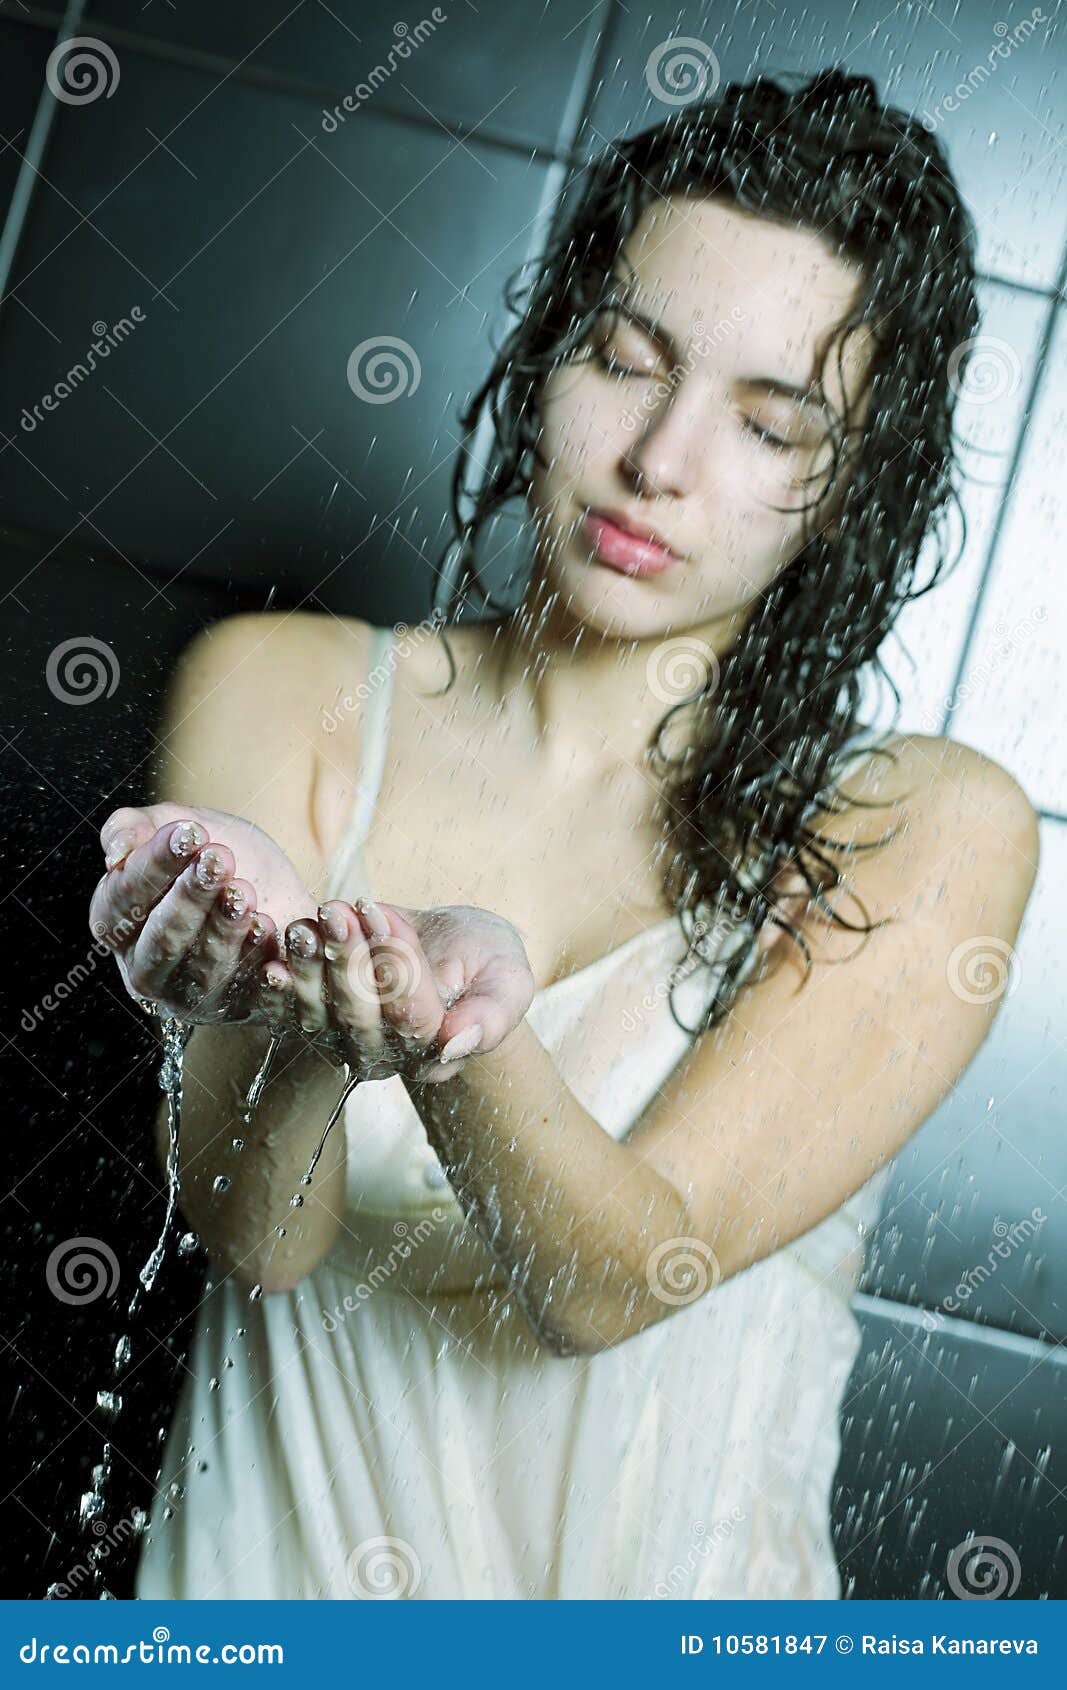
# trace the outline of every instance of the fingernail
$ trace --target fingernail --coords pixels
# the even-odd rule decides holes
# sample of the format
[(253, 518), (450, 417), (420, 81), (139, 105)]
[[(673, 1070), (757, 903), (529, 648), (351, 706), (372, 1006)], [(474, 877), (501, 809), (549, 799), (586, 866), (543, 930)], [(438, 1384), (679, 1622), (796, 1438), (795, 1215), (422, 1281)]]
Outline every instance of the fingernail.
[(328, 936), (335, 941), (342, 942), (347, 938), (347, 923), (342, 912), (335, 907), (324, 905), (318, 908), (318, 917)]
[(306, 960), (313, 958), (316, 953), (316, 938), (313, 932), (305, 927), (295, 926), (287, 933), (287, 945), (293, 955)]
[(189, 857), (205, 840), (202, 831), (195, 823), (183, 822), (175, 827), (169, 839), (169, 847), (174, 854), (180, 857)]
[(197, 859), (194, 871), (198, 883), (205, 889), (210, 889), (216, 886), (223, 876), (224, 868), (222, 861), (217, 852), (212, 849), (207, 849)]
[(335, 962), (341, 960), (344, 955), (344, 949), (342, 945), (326, 940), (323, 947), (325, 957), (328, 962)]
[(247, 898), (242, 889), (231, 883), (226, 888), (221, 897), (221, 902), (224, 915), (229, 919), (235, 921), (240, 920), (246, 912), (248, 907)]
[(482, 1041), (483, 1029), (480, 1024), (475, 1024), (455, 1035), (441, 1050), (438, 1060), (443, 1063), (472, 1053)]
[(387, 919), (379, 905), (369, 898), (359, 898), (357, 907), (365, 914), (373, 935), (376, 939), (387, 940), (391, 938), (391, 933)]
[(253, 944), (260, 944), (266, 938), (268, 929), (258, 916), (254, 916), (250, 924), (248, 937)]
[(108, 871), (118, 868), (133, 849), (133, 840), (131, 836), (125, 833), (120, 833), (109, 843), (105, 855), (105, 866)]

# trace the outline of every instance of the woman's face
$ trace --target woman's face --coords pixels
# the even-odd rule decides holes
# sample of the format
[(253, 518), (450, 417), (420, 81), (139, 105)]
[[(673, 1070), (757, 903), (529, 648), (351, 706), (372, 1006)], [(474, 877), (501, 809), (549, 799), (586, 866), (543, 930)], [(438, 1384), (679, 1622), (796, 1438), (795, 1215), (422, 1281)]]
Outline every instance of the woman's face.
[[(621, 311), (601, 316), (577, 357), (554, 371), (545, 383), (541, 411), (543, 429), (530, 499), (538, 537), (538, 573), (573, 618), (615, 638), (652, 636), (732, 619), (752, 605), (804, 544), (802, 508), (826, 488), (832, 456), (826, 402), (841, 420), (848, 399), (854, 427), (864, 415), (868, 394), (862, 390), (872, 344), (867, 330), (853, 332), (844, 348), (845, 389), (841, 387), (835, 350), (825, 371), (826, 398), (804, 397), (819, 373), (821, 344), (859, 291), (860, 271), (832, 256), (816, 236), (747, 215), (720, 201), (675, 197), (649, 207), (624, 249), (634, 272), (618, 269)], [(657, 534), (676, 557), (658, 573), (633, 573), (632, 547), (588, 513), (611, 513)], [(814, 526), (827, 527), (833, 513), (824, 505)]]

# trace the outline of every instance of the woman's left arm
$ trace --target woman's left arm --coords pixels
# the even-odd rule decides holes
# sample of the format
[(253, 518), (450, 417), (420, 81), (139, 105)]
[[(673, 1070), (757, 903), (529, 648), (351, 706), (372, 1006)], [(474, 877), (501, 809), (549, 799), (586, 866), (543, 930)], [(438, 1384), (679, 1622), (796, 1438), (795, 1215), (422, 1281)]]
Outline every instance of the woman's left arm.
[(525, 1020), (487, 1056), (469, 1056), (444, 1083), (406, 1082), (430, 1139), (471, 1221), (512, 1277), (513, 1288), (539, 1340), (555, 1354), (593, 1353), (635, 1335), (811, 1229), (842, 1204), (896, 1153), (955, 1085), (984, 1039), (1015, 977), (1014, 943), (1036, 874), (1039, 842), (1036, 814), (1020, 786), (1000, 766), (967, 747), (939, 738), (908, 736), (896, 741), (896, 765), (870, 758), (846, 791), (885, 806), (906, 798), (904, 811), (859, 809), (815, 820), (823, 838), (868, 841), (905, 822), (890, 844), (843, 859), (846, 881), (829, 899), (850, 923), (889, 920), (867, 936), (836, 928), (814, 908), (803, 929), (814, 963), (801, 992), (799, 951), (786, 940), (778, 968), (743, 991), (725, 1025), (701, 1036), (622, 1143), (614, 1140), (575, 1098)]

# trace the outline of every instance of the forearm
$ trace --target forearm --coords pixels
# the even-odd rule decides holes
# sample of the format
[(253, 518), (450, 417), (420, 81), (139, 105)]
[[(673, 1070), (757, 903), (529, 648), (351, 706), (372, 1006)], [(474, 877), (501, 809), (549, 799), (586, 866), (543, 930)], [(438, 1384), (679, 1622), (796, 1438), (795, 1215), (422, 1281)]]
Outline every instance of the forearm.
[[(249, 1125), (243, 1119), (245, 1096), (267, 1050), (268, 1034), (264, 1027), (198, 1025), (186, 1046), (179, 1162), (181, 1212), (219, 1266), (250, 1285), (260, 1283), (266, 1292), (287, 1289), (306, 1276), (326, 1252), (337, 1232), (344, 1206), (345, 1150), (343, 1124), (339, 1119), (328, 1138), (309, 1187), (300, 1184), (345, 1082), (343, 1068), (297, 1035), (287, 1037), (274, 1056), (266, 1084)], [(158, 1138), (161, 1165), (166, 1166), (166, 1099), (162, 1100)], [(291, 1207), (293, 1195), (304, 1197), (302, 1205)], [(229, 1184), (216, 1191), (219, 1176)]]
[(511, 1276), (512, 1287), (539, 1340), (556, 1353), (592, 1352), (632, 1336), (667, 1313), (669, 1306), (650, 1284), (649, 1259), (658, 1242), (687, 1235), (683, 1200), (675, 1188), (642, 1160), (634, 1147), (616, 1142), (566, 1088), (550, 1056), (524, 1020), (492, 1054), (468, 1057), (452, 1078), (431, 1084), (406, 1083), (430, 1140), (470, 1221)]

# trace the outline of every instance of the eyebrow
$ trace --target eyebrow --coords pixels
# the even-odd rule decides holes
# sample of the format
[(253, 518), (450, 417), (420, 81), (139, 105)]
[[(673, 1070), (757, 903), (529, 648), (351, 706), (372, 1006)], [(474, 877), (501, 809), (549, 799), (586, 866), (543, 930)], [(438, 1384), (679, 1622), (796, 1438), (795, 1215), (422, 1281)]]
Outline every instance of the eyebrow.
[[(793, 383), (773, 374), (754, 374), (739, 378), (742, 385), (761, 389), (787, 399), (802, 409), (815, 413), (824, 421), (830, 409), (827, 401), (819, 396), (815, 382), (806, 385)], [(605, 301), (606, 308), (615, 310), (635, 323), (652, 339), (664, 347), (674, 361), (679, 362), (683, 360), (683, 349), (674, 336), (662, 322), (650, 316), (617, 295), (612, 295)]]

